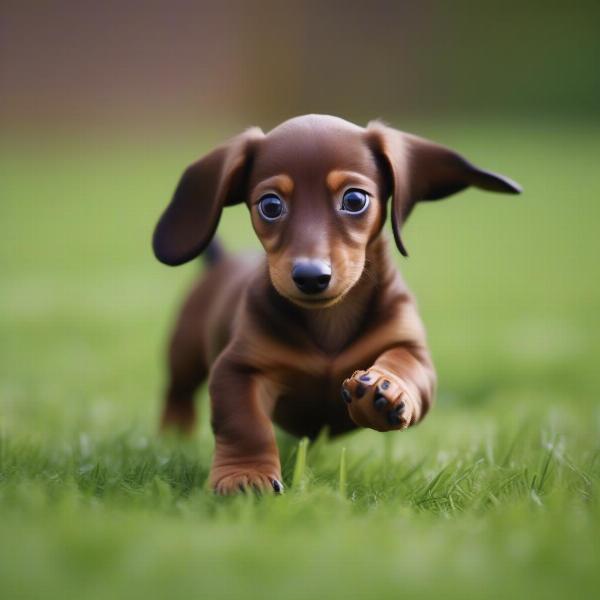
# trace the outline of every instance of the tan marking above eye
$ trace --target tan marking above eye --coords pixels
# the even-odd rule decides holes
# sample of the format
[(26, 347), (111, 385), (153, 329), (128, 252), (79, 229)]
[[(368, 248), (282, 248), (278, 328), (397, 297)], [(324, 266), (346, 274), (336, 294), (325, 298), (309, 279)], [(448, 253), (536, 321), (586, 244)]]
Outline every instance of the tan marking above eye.
[(333, 170), (326, 176), (326, 183), (331, 192), (335, 194), (345, 188), (357, 187), (373, 195), (374, 195), (376, 188), (376, 183), (369, 178), (357, 172), (340, 170)]
[(252, 193), (252, 202), (258, 202), (263, 195), (270, 192), (278, 193), (285, 197), (290, 198), (294, 188), (294, 183), (292, 179), (289, 175), (283, 173), (268, 178), (259, 182), (255, 187)]

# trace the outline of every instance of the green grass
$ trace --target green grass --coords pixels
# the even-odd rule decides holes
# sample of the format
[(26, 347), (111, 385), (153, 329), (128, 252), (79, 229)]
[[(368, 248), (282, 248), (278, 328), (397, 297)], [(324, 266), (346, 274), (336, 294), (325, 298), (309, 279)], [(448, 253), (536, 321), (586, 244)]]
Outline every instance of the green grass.
[[(183, 166), (222, 136), (191, 133), (184, 139), (4, 139), (1, 146), (0, 333), (0, 598), (146, 598), (150, 597), (267, 598), (530, 597), (592, 597), (600, 584), (600, 427), (598, 359), (600, 355), (600, 282), (597, 275), (598, 247), (600, 125), (475, 123), (422, 127), (421, 132), (458, 148), (482, 165), (508, 174), (524, 184), (526, 195), (516, 198), (470, 191), (445, 202), (419, 207), (406, 229), (405, 240), (412, 258), (398, 261), (419, 300), (440, 377), (438, 404), (422, 425), (405, 433), (384, 435), (365, 430), (333, 441), (322, 438), (307, 449), (304, 466), (297, 464), (298, 441), (279, 433), (287, 492), (283, 497), (217, 499), (205, 487), (212, 448), (205, 391), (201, 395), (201, 425), (191, 442), (156, 436), (163, 372), (164, 343), (179, 301), (199, 267), (168, 269), (153, 261), (149, 248), (150, 231)], [(228, 210), (220, 230), (231, 248), (256, 247), (243, 207)]]

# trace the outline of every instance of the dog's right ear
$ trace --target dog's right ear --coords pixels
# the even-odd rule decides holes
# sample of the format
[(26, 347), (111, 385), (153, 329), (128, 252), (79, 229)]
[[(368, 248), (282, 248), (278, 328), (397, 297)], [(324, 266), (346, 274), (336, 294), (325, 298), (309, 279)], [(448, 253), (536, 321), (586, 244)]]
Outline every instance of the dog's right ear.
[(265, 136), (259, 128), (251, 128), (213, 151), (188, 167), (183, 174), (177, 186), (173, 198), (157, 224), (153, 237), (153, 249), (156, 256), (163, 263), (173, 266), (182, 264), (198, 256), (209, 243), (216, 229), (224, 206), (236, 204), (244, 201), (245, 187), (257, 143)]

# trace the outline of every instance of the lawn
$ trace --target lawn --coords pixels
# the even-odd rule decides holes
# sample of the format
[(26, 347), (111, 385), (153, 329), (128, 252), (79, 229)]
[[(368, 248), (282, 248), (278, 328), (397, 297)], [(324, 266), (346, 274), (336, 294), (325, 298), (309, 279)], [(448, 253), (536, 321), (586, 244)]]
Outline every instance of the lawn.
[[(481, 165), (507, 174), (525, 186), (524, 196), (512, 197), (469, 191), (444, 202), (425, 205), (415, 211), (404, 235), (411, 258), (397, 261), (418, 298), (440, 378), (437, 406), (423, 423), (409, 432), (384, 434), (364, 430), (332, 441), (323, 436), (307, 450), (305, 469), (298, 469), (299, 441), (279, 433), (287, 492), (283, 497), (217, 499), (205, 487), (212, 448), (205, 389), (201, 394), (201, 425), (193, 440), (158, 437), (156, 430), (164, 372), (164, 345), (176, 308), (199, 268), (197, 264), (171, 270), (154, 261), (149, 247), (150, 232), (184, 165), (231, 131), (191, 131), (181, 136), (72, 133), (58, 138), (5, 136), (0, 143), (0, 273), (0, 598), (269, 598), (528, 597), (533, 598), (594, 597), (600, 582), (600, 372), (600, 286), (598, 254), (600, 125), (544, 121), (491, 123), (476, 121), (414, 125), (412, 129), (455, 147)], [(244, 207), (227, 209), (220, 231), (230, 248), (256, 247)]]

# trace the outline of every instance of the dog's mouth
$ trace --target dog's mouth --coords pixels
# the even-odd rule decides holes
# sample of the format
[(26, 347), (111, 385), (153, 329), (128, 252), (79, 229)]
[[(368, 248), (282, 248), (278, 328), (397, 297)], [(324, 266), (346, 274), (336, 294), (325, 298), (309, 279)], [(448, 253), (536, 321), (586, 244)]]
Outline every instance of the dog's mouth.
[(312, 309), (328, 308), (338, 303), (341, 299), (343, 295), (339, 294), (338, 295), (325, 297), (312, 297), (288, 296), (288, 299), (295, 304), (303, 308)]
[(317, 310), (330, 308), (336, 305), (345, 298), (348, 292), (352, 289), (356, 282), (345, 279), (337, 278), (331, 285), (319, 292), (311, 291), (307, 293), (296, 288), (299, 286), (292, 286), (286, 277), (282, 282), (278, 272), (273, 273), (270, 271), (269, 275), (273, 286), (278, 293), (289, 302), (298, 307), (309, 310)]

